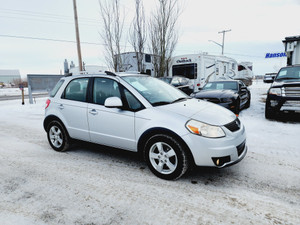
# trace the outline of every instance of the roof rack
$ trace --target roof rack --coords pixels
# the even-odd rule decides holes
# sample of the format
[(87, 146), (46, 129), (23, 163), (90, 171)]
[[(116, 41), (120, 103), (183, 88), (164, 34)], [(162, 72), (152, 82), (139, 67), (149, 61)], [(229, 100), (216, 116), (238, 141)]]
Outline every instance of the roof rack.
[(109, 75), (114, 76), (118, 76), (114, 73), (109, 71), (105, 71), (106, 74)]

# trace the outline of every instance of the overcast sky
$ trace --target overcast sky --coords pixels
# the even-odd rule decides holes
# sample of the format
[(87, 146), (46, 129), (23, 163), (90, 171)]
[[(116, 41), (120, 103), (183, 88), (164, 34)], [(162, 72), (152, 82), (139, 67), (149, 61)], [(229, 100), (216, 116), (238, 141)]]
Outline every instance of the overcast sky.
[[(300, 35), (299, 15), (300, 11), (300, 0), (186, 0), (182, 0), (182, 13), (178, 19), (178, 25), (180, 38), (174, 55), (180, 55), (204, 52), (217, 55), (221, 53), (221, 47), (207, 40), (211, 40), (222, 43), (222, 36), (219, 31), (231, 29), (231, 32), (227, 32), (225, 38), (225, 55), (240, 61), (248, 61), (253, 62), (254, 72), (257, 75), (275, 71), (286, 64), (286, 58), (270, 59), (265, 59), (265, 53), (284, 52), (282, 41), (285, 37)], [(73, 0), (0, 0), (0, 69), (19, 69), (22, 76), (38, 73), (49, 74), (59, 74), (63, 69), (64, 59), (72, 60), (78, 66), (74, 23), (73, 14)], [(101, 23), (98, 0), (77, 0), (80, 34), (83, 61), (88, 65), (105, 65), (102, 41), (100, 37)], [(134, 12), (134, 0), (120, 0), (126, 16), (124, 31), (128, 29), (132, 20)], [(156, 0), (144, 0), (145, 9), (148, 16), (150, 16), (151, 11), (155, 6)], [(123, 42), (127, 47), (126, 51), (132, 51), (130, 44)], [(34, 38), (54, 40), (38, 40)], [(58, 40), (64, 40), (72, 42), (62, 42)]]

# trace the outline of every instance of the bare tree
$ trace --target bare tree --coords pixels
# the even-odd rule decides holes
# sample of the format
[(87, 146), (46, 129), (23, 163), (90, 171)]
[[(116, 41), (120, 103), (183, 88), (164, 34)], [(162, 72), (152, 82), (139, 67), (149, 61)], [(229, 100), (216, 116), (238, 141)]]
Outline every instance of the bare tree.
[(180, 9), (179, 5), (178, 0), (159, 0), (159, 4), (152, 16), (149, 23), (150, 41), (151, 41), (150, 46), (151, 53), (153, 54), (153, 60), (154, 68), (156, 76), (161, 77), (168, 74), (172, 56), (176, 45), (178, 40), (178, 36), (176, 28), (176, 23), (180, 13)]
[(123, 33), (124, 17), (125, 16), (121, 16), (120, 9), (120, 5), (119, 0), (99, 0), (100, 10), (101, 15), (103, 23), (103, 27), (100, 33), (101, 36), (105, 45), (106, 53), (105, 57), (109, 67), (115, 69), (113, 70), (118, 71), (122, 66), (122, 59), (120, 54), (122, 50), (121, 43)]
[(130, 30), (130, 37), (129, 41), (133, 48), (136, 54), (137, 63), (139, 72), (145, 72), (145, 69), (143, 65), (143, 55), (145, 47), (146, 39), (146, 23), (144, 9), (143, 5), (142, 0), (135, 0), (135, 6), (136, 14), (132, 23)]

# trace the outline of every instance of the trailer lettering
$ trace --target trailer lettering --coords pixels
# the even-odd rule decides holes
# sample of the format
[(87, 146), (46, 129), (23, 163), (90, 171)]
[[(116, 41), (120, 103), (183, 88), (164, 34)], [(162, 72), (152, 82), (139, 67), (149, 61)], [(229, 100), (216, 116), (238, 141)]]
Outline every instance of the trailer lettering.
[(192, 62), (192, 60), (191, 59), (181, 58), (181, 59), (176, 61), (176, 63), (183, 63)]

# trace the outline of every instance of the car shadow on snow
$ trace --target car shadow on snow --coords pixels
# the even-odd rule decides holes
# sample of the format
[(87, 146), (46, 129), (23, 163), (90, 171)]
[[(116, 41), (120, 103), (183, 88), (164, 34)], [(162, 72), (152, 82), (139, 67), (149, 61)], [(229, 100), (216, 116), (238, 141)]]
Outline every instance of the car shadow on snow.
[(298, 113), (282, 113), (278, 115), (275, 119), (275, 120), (286, 123), (299, 123), (300, 121), (300, 114)]
[(242, 176), (239, 172), (238, 164), (233, 166), (219, 169), (220, 168), (210, 167), (195, 167), (184, 176), (183, 179), (185, 179), (189, 180), (193, 184), (201, 184), (215, 186), (220, 186), (225, 184), (229, 184), (236, 180), (237, 181), (238, 181), (240, 176)]
[[(75, 152), (90, 157), (94, 159), (106, 159), (111, 162), (116, 162), (133, 165), (136, 161), (136, 166), (143, 164), (143, 161), (141, 157), (138, 153), (129, 151), (126, 151), (122, 149), (114, 148), (96, 144), (80, 141), (75, 141), (71, 148), (70, 148), (68, 152)], [(144, 168), (146, 165), (145, 163)]]

